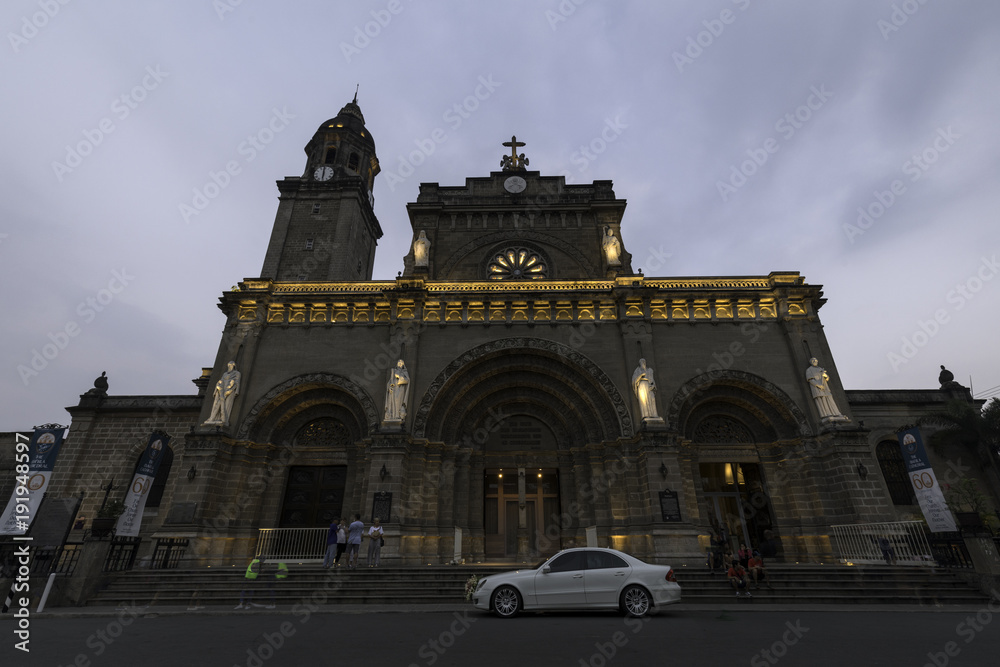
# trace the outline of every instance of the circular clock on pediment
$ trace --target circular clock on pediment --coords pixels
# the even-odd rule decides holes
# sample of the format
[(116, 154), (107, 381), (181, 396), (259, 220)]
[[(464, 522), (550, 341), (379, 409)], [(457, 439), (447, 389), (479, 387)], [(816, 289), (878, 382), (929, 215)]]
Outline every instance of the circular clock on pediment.
[(526, 187), (526, 183), (525, 179), (519, 176), (511, 176), (504, 181), (504, 188), (509, 192), (515, 194), (524, 191)]
[(331, 179), (334, 175), (334, 171), (332, 167), (324, 165), (316, 168), (314, 172), (314, 178), (319, 181), (327, 181)]

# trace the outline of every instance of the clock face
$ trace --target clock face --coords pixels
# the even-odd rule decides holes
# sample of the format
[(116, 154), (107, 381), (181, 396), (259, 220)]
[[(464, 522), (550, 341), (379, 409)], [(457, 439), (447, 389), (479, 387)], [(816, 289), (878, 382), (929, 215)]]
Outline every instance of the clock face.
[(321, 166), (315, 169), (314, 174), (315, 179), (321, 181), (326, 181), (333, 177), (334, 171), (331, 167), (327, 166)]
[(512, 176), (505, 180), (504, 187), (508, 192), (515, 193), (521, 193), (526, 187), (526, 181), (522, 178), (518, 176)]

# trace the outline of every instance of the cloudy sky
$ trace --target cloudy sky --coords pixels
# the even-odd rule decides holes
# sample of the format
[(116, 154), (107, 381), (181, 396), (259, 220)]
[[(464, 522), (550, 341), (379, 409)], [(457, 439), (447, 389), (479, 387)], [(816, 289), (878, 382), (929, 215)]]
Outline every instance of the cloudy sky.
[[(64, 410), (106, 370), (113, 394), (192, 394), (191, 379), (214, 360), (224, 319), (216, 304), (223, 289), (259, 274), (277, 203), (276, 179), (303, 173), (305, 145), (317, 127), (353, 97), (355, 89), (384, 169), (375, 186), (376, 210), (385, 233), (378, 249), (375, 278), (394, 278), (411, 237), (404, 204), (415, 199), (420, 181), (455, 185), (498, 168), (502, 142), (516, 133), (534, 169), (578, 183), (608, 178), (628, 204), (622, 236), (646, 276), (751, 275), (794, 269), (825, 290), (822, 320), (845, 388), (935, 388), (940, 363), (983, 396), (1000, 386), (1000, 264), (1000, 186), (1000, 2), (851, 0), (822, 3), (733, 0), (654, 2), (544, 0), (496, 3), (389, 0), (343, 2), (185, 1), (162, 3), (7, 0), (0, 9), (0, 77), (3, 157), (0, 161), (0, 268), (5, 287), (0, 374), (0, 431), (70, 420)], [(238, 169), (226, 179), (218, 175), (232, 161)]]

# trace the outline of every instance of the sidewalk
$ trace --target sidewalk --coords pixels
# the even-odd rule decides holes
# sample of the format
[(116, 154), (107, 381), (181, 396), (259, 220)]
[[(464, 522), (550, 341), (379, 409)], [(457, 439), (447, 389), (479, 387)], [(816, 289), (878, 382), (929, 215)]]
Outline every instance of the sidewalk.
[[(909, 613), (977, 612), (983, 610), (982, 606), (969, 605), (935, 606), (910, 605), (850, 604), (837, 605), (823, 604), (771, 604), (756, 606), (751, 602), (735, 600), (731, 603), (709, 603), (703, 604), (681, 603), (655, 610), (652, 615), (682, 614), (690, 612), (739, 612), (752, 610), (756, 613), (773, 612), (822, 612), (891, 611)], [(488, 613), (475, 609), (470, 602), (442, 604), (400, 604), (396, 605), (366, 604), (325, 605), (310, 608), (310, 614), (335, 614), (444, 613), (473, 611), (484, 615)], [(215, 605), (194, 609), (181, 606), (157, 606), (136, 607), (139, 617), (188, 616), (289, 615), (295, 605), (278, 605), (275, 609), (257, 608), (238, 610), (229, 605)], [(124, 606), (69, 607), (49, 608), (40, 613), (31, 611), (31, 619), (116, 617), (125, 610)], [(612, 614), (615, 612), (559, 611), (547, 611), (542, 614)], [(14, 620), (11, 614), (0, 615), (0, 624), (5, 620)], [(529, 617), (535, 612), (523, 612)]]

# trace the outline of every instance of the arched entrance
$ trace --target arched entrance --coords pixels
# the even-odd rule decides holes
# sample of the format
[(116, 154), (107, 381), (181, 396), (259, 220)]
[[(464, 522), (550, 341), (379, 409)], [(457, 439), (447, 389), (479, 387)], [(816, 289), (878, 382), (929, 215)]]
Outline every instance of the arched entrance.
[[(344, 512), (357, 507), (364, 490), (363, 478), (358, 474), (365, 463), (358, 457), (358, 444), (370, 434), (377, 415), (374, 404), (365, 392), (348, 378), (330, 374), (311, 374), (294, 378), (274, 388), (258, 401), (240, 428), (240, 435), (266, 450), (266, 458), (261, 462), (269, 479), (281, 480), (276, 484), (268, 483), (260, 495), (260, 527), (301, 528), (327, 526)], [(261, 472), (249, 470), (252, 478)]]
[[(483, 345), (460, 356), (435, 379), (416, 413), (414, 435), (439, 443), (468, 465), (468, 476), (456, 480), (449, 506), (455, 524), (471, 533), (471, 553), (478, 557), (526, 559), (560, 550), (566, 534), (576, 534), (595, 522), (600, 502), (578, 503), (579, 489), (603, 463), (604, 449), (624, 435), (631, 435), (631, 417), (620, 394), (603, 371), (579, 352), (555, 342), (519, 337)], [(577, 511), (568, 514), (571, 504)]]
[(762, 543), (767, 532), (780, 533), (775, 510), (774, 494), (786, 493), (789, 480), (769, 478), (769, 469), (773, 474), (782, 456), (782, 449), (800, 441), (810, 431), (804, 415), (782, 390), (759, 376), (739, 371), (716, 371), (692, 379), (681, 388), (670, 405), (668, 420), (682, 435), (696, 467), (695, 492), (699, 500), (699, 513), (706, 527), (723, 535), (735, 553), (740, 544), (755, 546)]

